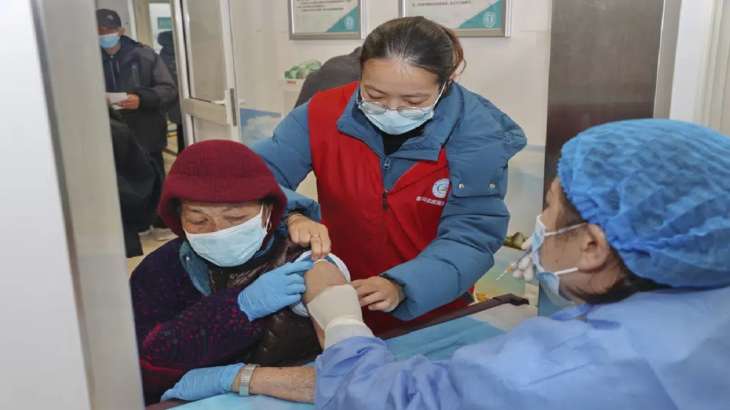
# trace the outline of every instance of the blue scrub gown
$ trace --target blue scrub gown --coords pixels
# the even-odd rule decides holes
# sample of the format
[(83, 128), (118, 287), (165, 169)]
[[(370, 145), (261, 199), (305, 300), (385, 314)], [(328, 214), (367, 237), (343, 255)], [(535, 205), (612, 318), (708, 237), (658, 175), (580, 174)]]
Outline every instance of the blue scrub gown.
[(396, 362), (380, 338), (356, 337), (345, 340), (327, 349), (316, 361), (317, 378), (315, 405), (322, 409), (526, 409), (551, 410), (582, 409), (609, 410), (624, 409), (730, 409), (730, 287), (697, 291), (669, 290), (637, 294), (621, 302), (605, 305), (583, 305), (558, 312), (550, 318), (538, 317), (527, 321), (506, 334), (457, 350), (450, 360), (430, 361), (422, 356)]

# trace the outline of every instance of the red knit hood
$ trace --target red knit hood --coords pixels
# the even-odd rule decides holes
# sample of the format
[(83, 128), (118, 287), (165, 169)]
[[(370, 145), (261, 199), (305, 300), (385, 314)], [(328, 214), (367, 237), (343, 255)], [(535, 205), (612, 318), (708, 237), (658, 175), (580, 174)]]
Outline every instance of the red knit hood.
[(274, 177), (264, 162), (257, 154), (241, 143), (225, 140), (209, 140), (193, 144), (188, 147), (178, 156), (165, 180), (158, 210), (159, 215), (171, 230), (179, 236), (184, 236), (178, 207), (181, 200), (216, 203), (238, 203), (259, 200), (269, 200), (274, 203), (270, 220), (272, 233), (278, 227), (286, 205), (286, 198)]

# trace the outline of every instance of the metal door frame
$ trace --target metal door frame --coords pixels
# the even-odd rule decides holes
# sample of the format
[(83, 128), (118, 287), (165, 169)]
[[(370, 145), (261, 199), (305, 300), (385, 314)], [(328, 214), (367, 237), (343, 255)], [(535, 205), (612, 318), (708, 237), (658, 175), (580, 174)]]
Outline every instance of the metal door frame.
[[(63, 325), (79, 327), (88, 393), (89, 408), (143, 408), (143, 398), (127, 269), (108, 111), (104, 94), (104, 84), (96, 24), (94, 3), (86, 0), (22, 0), (32, 5), (43, 84), (46, 96), (45, 107), (53, 150), (56, 176), (43, 184), (57, 191), (62, 212), (61, 220), (66, 239), (53, 247), (53, 251), (41, 249), (37, 252), (57, 253), (61, 247), (68, 256), (68, 266), (51, 267), (46, 270), (59, 275), (71, 272), (67, 280), (73, 287), (77, 320)], [(42, 365), (50, 369), (62, 362), (66, 351), (57, 351), (58, 358)], [(40, 261), (32, 261), (28, 267), (19, 266), (17, 270), (46, 269)], [(53, 308), (54, 293), (48, 293), (43, 305)], [(63, 349), (66, 345), (49, 334), (47, 343), (56, 343)], [(53, 379), (50, 384), (69, 385), (64, 379)], [(43, 145), (43, 138), (39, 135), (35, 146)], [(30, 157), (23, 160), (32, 162), (44, 159)], [(47, 232), (39, 231), (32, 234), (43, 236)], [(30, 178), (25, 175), (14, 175), (19, 179)], [(28, 406), (36, 398), (28, 396)], [(57, 204), (47, 203), (49, 210)]]
[(218, 107), (214, 104), (197, 99), (191, 98), (190, 69), (188, 64), (190, 52), (190, 46), (187, 40), (187, 24), (183, 0), (171, 0), (176, 56), (178, 71), (179, 97), (186, 139), (186, 145), (195, 142), (196, 138), (194, 134), (193, 117), (196, 117), (230, 127), (230, 139), (240, 140), (240, 110), (238, 104), (238, 84), (236, 76), (236, 65), (234, 51), (229, 0), (218, 0), (221, 14), (221, 27), (223, 43), (223, 52), (227, 89), (224, 94), (223, 107)]

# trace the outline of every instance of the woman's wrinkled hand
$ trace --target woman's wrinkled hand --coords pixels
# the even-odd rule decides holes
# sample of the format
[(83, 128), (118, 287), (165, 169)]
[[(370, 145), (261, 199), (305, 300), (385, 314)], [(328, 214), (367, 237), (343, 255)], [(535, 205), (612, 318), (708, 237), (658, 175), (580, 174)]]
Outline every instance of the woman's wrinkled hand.
[(326, 226), (310, 219), (303, 215), (296, 213), (291, 213), (287, 219), (287, 225), (290, 237), (293, 242), (300, 246), (311, 249), (312, 253), (312, 260), (316, 261), (325, 257), (331, 252), (331, 242), (328, 230)]

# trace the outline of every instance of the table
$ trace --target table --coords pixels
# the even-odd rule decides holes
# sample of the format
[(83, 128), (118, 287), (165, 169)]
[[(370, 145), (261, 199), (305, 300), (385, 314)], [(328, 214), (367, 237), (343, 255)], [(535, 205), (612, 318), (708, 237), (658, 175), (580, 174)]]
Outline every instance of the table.
[[(410, 326), (387, 333), (382, 336), (396, 357), (400, 359), (420, 354), (435, 360), (449, 358), (453, 352), (462, 346), (502, 334), (526, 319), (535, 315), (536, 309), (528, 305), (527, 300), (513, 295), (508, 294), (477, 303), (443, 316), (423, 325), (417, 326)], [(234, 394), (226, 394), (191, 403), (174, 400), (148, 406), (146, 410), (164, 410), (175, 407), (184, 410), (216, 410), (220, 409), (247, 410), (263, 409), (270, 410), (297, 410), (313, 409), (312, 405), (284, 401), (262, 396), (240, 397)]]

